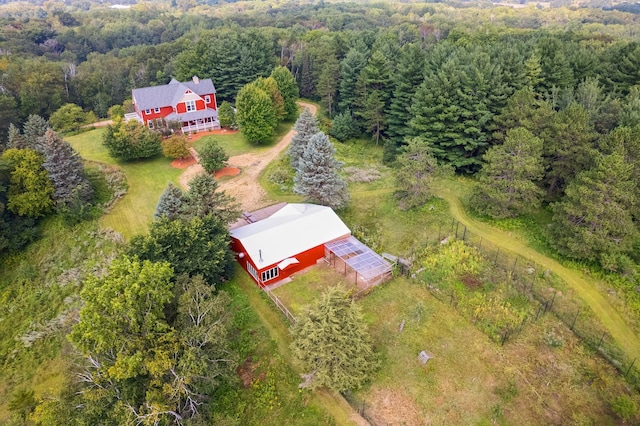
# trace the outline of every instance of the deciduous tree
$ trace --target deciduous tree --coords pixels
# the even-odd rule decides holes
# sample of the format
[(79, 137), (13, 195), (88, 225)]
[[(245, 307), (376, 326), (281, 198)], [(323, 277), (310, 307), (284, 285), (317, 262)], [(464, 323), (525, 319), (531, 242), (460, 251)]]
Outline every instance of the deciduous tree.
[(241, 131), (247, 140), (252, 143), (264, 143), (270, 140), (273, 136), (278, 123), (278, 118), (271, 99), (270, 95), (255, 84), (251, 83), (244, 86), (238, 93), (236, 101), (237, 113), (237, 120)]
[(126, 123), (119, 119), (115, 119), (113, 125), (107, 126), (107, 130), (103, 136), (103, 143), (107, 148), (109, 155), (115, 159), (123, 161), (131, 161), (136, 159), (152, 157), (158, 154), (161, 149), (161, 136), (157, 133), (140, 124), (133, 119)]
[(218, 110), (220, 125), (222, 127), (226, 127), (232, 129), (237, 129), (236, 113), (232, 105), (228, 101), (223, 101), (219, 107)]
[(164, 156), (171, 159), (184, 158), (189, 156), (190, 152), (187, 145), (187, 139), (183, 136), (175, 135), (161, 141), (161, 145), (162, 151)]
[(297, 115), (297, 108), (296, 101), (299, 96), (299, 90), (297, 84), (293, 75), (288, 68), (281, 66), (277, 66), (271, 73), (271, 77), (276, 81), (279, 93), (280, 93), (284, 101), (284, 108), (285, 114), (284, 118), (288, 120), (293, 120)]
[(202, 275), (207, 282), (211, 284), (221, 283), (232, 275), (234, 258), (229, 248), (229, 234), (225, 223), (213, 215), (208, 215), (202, 218), (196, 217), (186, 220), (172, 220), (165, 216), (154, 221), (151, 225), (148, 235), (134, 237), (130, 245), (129, 254), (152, 262), (169, 262), (176, 274)]
[(54, 189), (47, 172), (43, 167), (44, 158), (34, 150), (28, 149), (12, 149), (5, 150), (1, 158), (10, 166), (10, 182), (7, 193), (8, 199), (7, 206), (8, 210), (16, 214), (33, 218), (44, 216), (52, 210), (55, 204), (53, 200)]

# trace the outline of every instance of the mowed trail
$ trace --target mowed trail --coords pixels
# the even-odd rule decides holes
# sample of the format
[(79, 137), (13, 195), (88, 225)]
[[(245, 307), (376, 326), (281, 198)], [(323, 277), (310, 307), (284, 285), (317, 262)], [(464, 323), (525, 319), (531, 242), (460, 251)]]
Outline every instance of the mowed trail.
[[(287, 148), (296, 132), (292, 129), (288, 133), (284, 135), (280, 141), (269, 150), (258, 153), (251, 152), (231, 157), (228, 162), (229, 166), (238, 167), (243, 171), (238, 176), (220, 183), (219, 188), (235, 198), (240, 203), (242, 211), (251, 211), (265, 206), (269, 201), (266, 193), (257, 180), (260, 174), (268, 164), (278, 156), (283, 150)], [(188, 188), (188, 182), (197, 174), (204, 172), (201, 165), (197, 164), (188, 168), (179, 178), (180, 183), (184, 188)], [(299, 105), (310, 110), (315, 115), (317, 109), (315, 105), (302, 102), (298, 102)]]
[(436, 195), (449, 203), (451, 214), (471, 231), (501, 248), (520, 255), (555, 273), (570, 287), (575, 290), (581, 299), (588, 305), (617, 344), (626, 354), (629, 359), (640, 358), (640, 339), (624, 319), (602, 294), (580, 273), (565, 267), (555, 260), (542, 254), (520, 242), (505, 232), (483, 223), (476, 221), (468, 216), (460, 200), (460, 195), (456, 190), (446, 183), (437, 187)]

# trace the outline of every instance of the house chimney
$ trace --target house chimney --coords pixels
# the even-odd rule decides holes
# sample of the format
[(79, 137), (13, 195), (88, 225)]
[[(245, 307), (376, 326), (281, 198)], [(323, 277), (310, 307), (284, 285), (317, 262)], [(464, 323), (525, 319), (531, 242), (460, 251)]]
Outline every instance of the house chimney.
[(192, 79), (195, 84), (199, 84), (199, 78), (197, 76), (193, 76)]
[(262, 252), (260, 248), (259, 253), (259, 261), (262, 262), (263, 262), (262, 256)]

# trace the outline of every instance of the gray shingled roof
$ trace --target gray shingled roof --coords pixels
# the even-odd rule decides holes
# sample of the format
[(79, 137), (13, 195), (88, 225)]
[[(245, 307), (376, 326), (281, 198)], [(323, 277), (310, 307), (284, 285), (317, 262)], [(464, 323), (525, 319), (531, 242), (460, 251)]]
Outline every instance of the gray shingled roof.
[(173, 78), (170, 83), (166, 85), (149, 87), (143, 88), (133, 89), (132, 94), (139, 110), (152, 109), (156, 107), (170, 106), (174, 106), (189, 88), (193, 92), (201, 96), (208, 94), (215, 94), (216, 91), (211, 79), (202, 79), (196, 84), (193, 80), (181, 83)]

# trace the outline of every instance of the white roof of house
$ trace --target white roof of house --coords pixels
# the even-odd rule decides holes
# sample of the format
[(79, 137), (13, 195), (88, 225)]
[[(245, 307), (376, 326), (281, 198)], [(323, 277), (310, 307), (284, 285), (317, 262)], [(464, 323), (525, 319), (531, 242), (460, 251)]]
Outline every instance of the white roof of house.
[(240, 241), (246, 250), (248, 255), (259, 269), (274, 264), (325, 243), (350, 234), (350, 230), (335, 213), (331, 208), (312, 204), (288, 204), (267, 218), (251, 224), (230, 230), (231, 237)]

